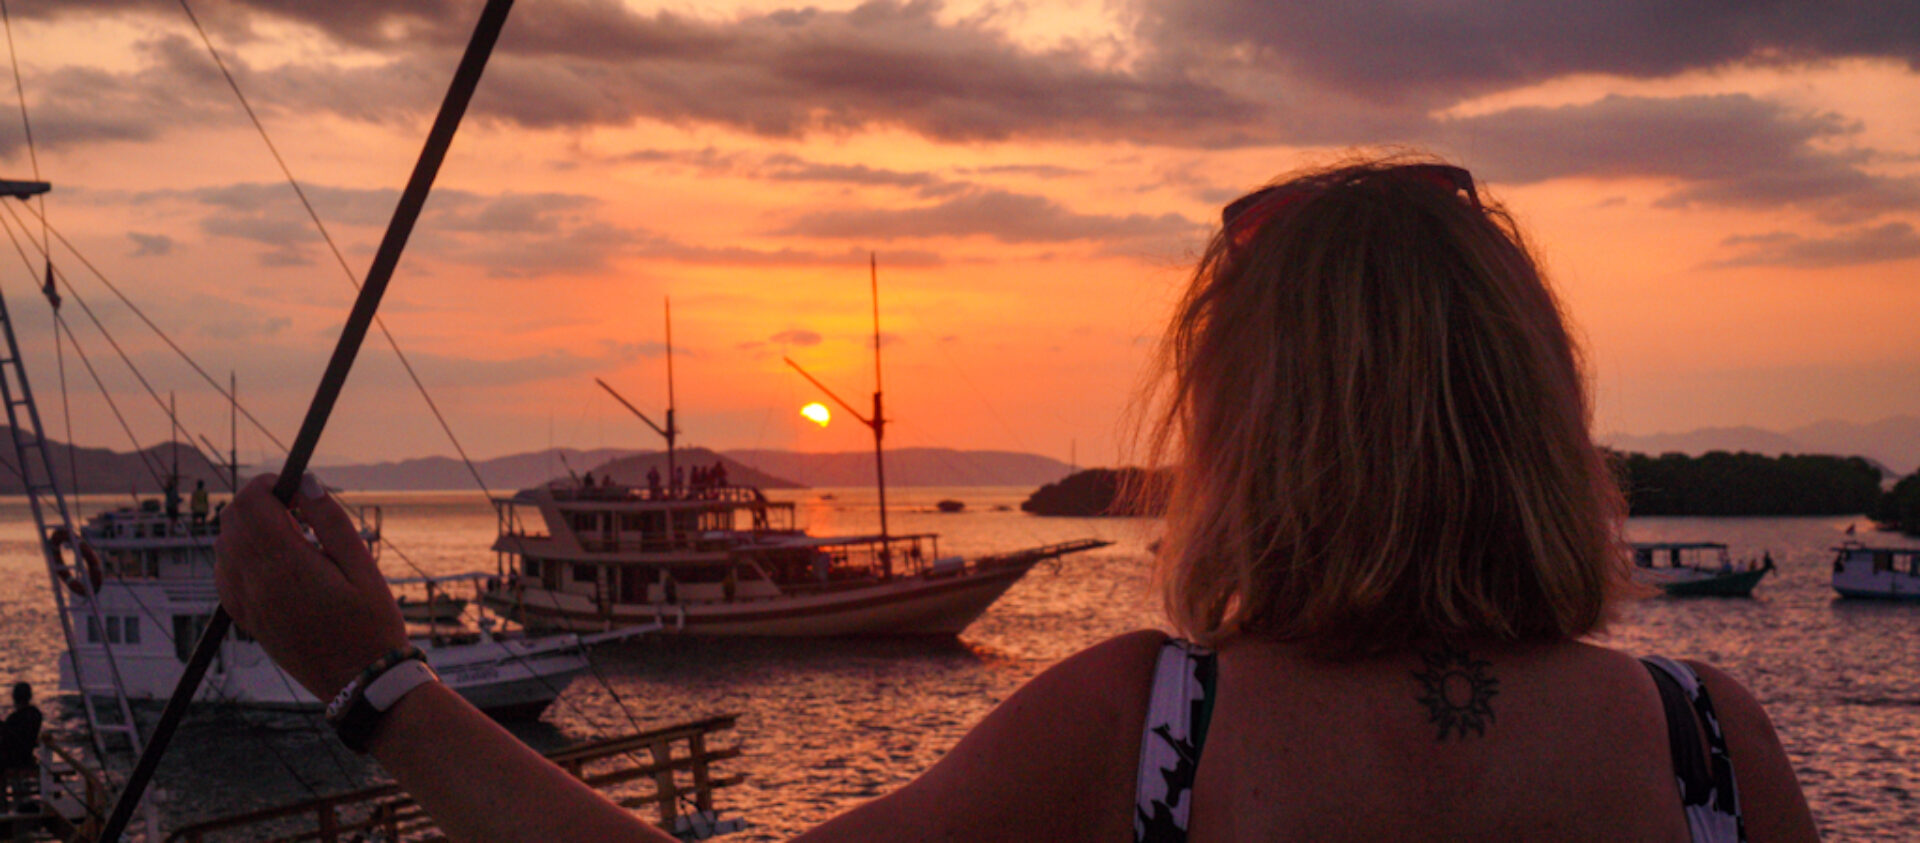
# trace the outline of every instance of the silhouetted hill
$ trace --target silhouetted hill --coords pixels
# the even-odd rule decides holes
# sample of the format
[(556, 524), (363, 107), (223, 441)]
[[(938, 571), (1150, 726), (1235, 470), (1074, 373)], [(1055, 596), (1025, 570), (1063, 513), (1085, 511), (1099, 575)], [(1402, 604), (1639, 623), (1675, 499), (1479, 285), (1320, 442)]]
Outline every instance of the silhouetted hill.
[[(1068, 465), (1047, 457), (1012, 452), (912, 448), (886, 452), (888, 481), (890, 486), (948, 486), (1035, 485), (1056, 480), (1069, 473)], [(872, 452), (808, 453), (768, 450), (731, 450), (720, 452), (695, 447), (678, 451), (677, 461), (683, 465), (710, 465), (717, 459), (727, 459), (731, 481), (748, 484), (756, 477), (766, 477), (765, 488), (799, 488), (819, 486), (868, 486), (874, 482)], [(627, 482), (643, 482), (646, 468), (658, 465), (664, 474), (665, 452), (624, 449), (583, 450), (562, 448), (505, 456), (475, 463), (490, 488), (499, 492), (535, 486), (573, 471), (602, 473), (602, 466), (614, 462), (617, 477)], [(471, 474), (455, 457), (429, 457), (389, 462), (318, 467), (314, 470), (329, 486), (349, 490), (428, 490), (476, 488)], [(639, 459), (632, 477), (627, 477), (629, 459)]]
[(1652, 454), (1679, 453), (1697, 456), (1713, 451), (1744, 452), (1773, 456), (1788, 454), (1816, 454), (1859, 455), (1885, 467), (1893, 477), (1920, 468), (1920, 416), (1900, 415), (1868, 423), (1826, 420), (1778, 432), (1750, 426), (1703, 428), (1684, 432), (1643, 435), (1616, 433), (1600, 437), (1604, 443), (1618, 451)]
[[(315, 467), (314, 473), (329, 486), (347, 490), (410, 491), (421, 490), (477, 490), (472, 474), (458, 459), (450, 457), (428, 457), (372, 464)], [(567, 476), (569, 465), (576, 473), (636, 452), (628, 449), (592, 449), (557, 448), (478, 461), (474, 465), (493, 492), (507, 492), (542, 484), (553, 478)]]
[[(191, 490), (196, 481), (205, 481), (209, 489), (223, 492), (228, 489), (225, 470), (216, 472), (202, 457), (183, 443), (165, 443), (147, 448), (137, 453), (122, 453), (103, 448), (82, 447), (70, 449), (66, 444), (48, 440), (48, 454), (54, 465), (55, 481), (63, 492), (104, 493), (126, 493), (152, 494), (161, 491), (162, 479), (174, 464), (176, 447), (183, 492)], [(0, 494), (17, 495), (25, 492), (18, 470), (10, 431), (0, 424)]]
[[(1067, 464), (1040, 455), (995, 451), (967, 451), (931, 448), (907, 448), (885, 452), (888, 486), (992, 486), (1031, 485), (1052, 482), (1066, 476), (1071, 470)], [(769, 473), (810, 486), (872, 486), (875, 476), (872, 452), (807, 453), (767, 450), (728, 450), (726, 456)]]
[(1112, 469), (1096, 468), (1079, 471), (1055, 483), (1050, 483), (1037, 490), (1020, 505), (1022, 510), (1036, 515), (1081, 517), (1157, 515), (1164, 511), (1164, 501), (1128, 501), (1122, 496), (1129, 488), (1150, 480), (1145, 469), (1135, 468)]
[(1765, 516), (1873, 513), (1881, 504), (1881, 469), (1863, 458), (1814, 455), (1765, 456), (1759, 454), (1712, 451), (1695, 458), (1677, 452), (1653, 456), (1635, 453), (1613, 455), (1633, 515)]

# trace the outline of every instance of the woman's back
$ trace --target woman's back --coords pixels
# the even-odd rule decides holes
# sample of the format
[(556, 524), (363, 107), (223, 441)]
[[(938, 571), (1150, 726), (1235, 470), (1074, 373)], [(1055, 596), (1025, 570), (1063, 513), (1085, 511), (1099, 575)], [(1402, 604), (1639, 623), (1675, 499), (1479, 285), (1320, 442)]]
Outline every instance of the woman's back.
[(1447, 839), (1688, 840), (1659, 693), (1643, 663), (1617, 652), (1581, 644), (1477, 646), (1331, 662), (1302, 655), (1292, 648), (1255, 640), (1237, 640), (1219, 652), (1217, 697), (1194, 788), (1191, 841)]

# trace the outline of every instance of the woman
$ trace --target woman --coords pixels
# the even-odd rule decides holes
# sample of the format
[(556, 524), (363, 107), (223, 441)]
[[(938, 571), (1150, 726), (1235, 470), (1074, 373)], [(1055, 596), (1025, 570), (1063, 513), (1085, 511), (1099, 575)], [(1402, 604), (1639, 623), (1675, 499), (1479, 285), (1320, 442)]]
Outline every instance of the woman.
[[(1418, 839), (1813, 840), (1809, 811), (1766, 715), (1741, 685), (1711, 667), (1638, 659), (1584, 642), (1628, 589), (1619, 537), (1622, 500), (1588, 434), (1589, 409), (1575, 346), (1511, 219), (1480, 199), (1466, 171), (1435, 163), (1374, 162), (1298, 176), (1230, 204), (1164, 341), (1158, 456), (1176, 467), (1158, 574), (1171, 624), (1195, 645), (1140, 631), (1099, 644), (1042, 673), (994, 710), (940, 762), (901, 790), (852, 810), (804, 836), (809, 840), (1351, 840)], [(314, 549), (268, 492), (272, 477), (256, 479), (226, 512), (219, 546), (222, 602), (308, 690), (360, 712), (350, 730), (456, 839), (666, 839), (531, 752), (428, 676), (375, 680), (377, 694), (355, 681), (406, 640), (392, 599), (345, 513), (315, 490), (295, 505), (325, 550)]]

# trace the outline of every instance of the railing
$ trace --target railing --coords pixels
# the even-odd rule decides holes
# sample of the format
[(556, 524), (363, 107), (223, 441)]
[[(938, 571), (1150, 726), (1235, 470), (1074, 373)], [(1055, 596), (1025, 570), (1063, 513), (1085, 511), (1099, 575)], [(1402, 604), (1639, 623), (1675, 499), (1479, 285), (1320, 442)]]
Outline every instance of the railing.
[(72, 752), (56, 743), (53, 734), (41, 734), (40, 742), (49, 757), (43, 760), (36, 785), (42, 820), (47, 823), (50, 830), (62, 839), (88, 840), (97, 837), (108, 808), (109, 791), (96, 773)]
[[(735, 727), (736, 715), (724, 715), (631, 735), (586, 743), (548, 753), (545, 757), (593, 788), (599, 789), (623, 807), (631, 809), (654, 805), (662, 827), (672, 832), (677, 821), (696, 812), (713, 815), (715, 790), (744, 782), (744, 775), (714, 776), (710, 763), (739, 756), (739, 747), (708, 748), (708, 735)], [(439, 839), (433, 820), (398, 785), (384, 785), (203, 822), (180, 828), (167, 837), (168, 842), (200, 843), (210, 839), (340, 842), (377, 834), (388, 841), (424, 835)], [(307, 826), (289, 834), (284, 829), (294, 824)], [(650, 784), (650, 791), (628, 792)]]

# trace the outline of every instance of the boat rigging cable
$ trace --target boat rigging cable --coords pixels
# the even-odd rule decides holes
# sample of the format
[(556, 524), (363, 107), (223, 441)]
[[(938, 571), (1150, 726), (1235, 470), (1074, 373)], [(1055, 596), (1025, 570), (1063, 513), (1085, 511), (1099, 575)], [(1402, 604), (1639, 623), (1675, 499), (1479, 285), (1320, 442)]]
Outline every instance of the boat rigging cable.
[[(65, 333), (67, 342), (72, 342), (81, 362), (144, 466), (152, 476), (157, 488), (166, 482), (153, 462), (153, 458), (142, 444), (80, 343), (79, 338), (56, 307), (53, 311), (56, 342), (61, 344), (61, 332)], [(269, 752), (292, 779), (312, 796), (319, 796), (318, 791), (281, 752), (275, 744), (257, 731), (248, 731), (254, 738), (265, 745)], [(94, 324), (119, 354), (121, 359), (143, 384), (147, 385), (144, 376), (125, 354), (79, 295), (68, 282), (69, 291), (93, 320)], [(142, 616), (146, 617), (156, 631), (171, 644), (175, 642), (165, 622), (131, 589), (126, 594), (134, 603)], [(309, 730), (316, 734), (328, 748), (327, 754), (349, 787), (358, 781), (315, 723), (308, 722)], [(63, 412), (67, 413), (67, 442), (72, 443), (70, 408), (67, 383), (65, 376), (63, 351), (57, 348), (57, 355), (60, 359)], [(7, 217), (0, 215), (0, 222), (31, 275), (33, 265)], [(70, 444), (68, 448), (70, 478), (78, 483), (75, 450)], [(214, 684), (215, 702), (233, 702), (233, 697), (222, 687)], [(282, 671), (275, 671), (280, 681), (292, 694), (291, 680)], [(20, 471), (9, 463), (5, 466), (18, 475)], [(204, 461), (208, 458), (195, 447), (196, 452)], [(172, 410), (163, 404), (162, 409), (172, 415)], [(148, 385), (149, 394), (157, 396)], [(63, 275), (60, 280), (66, 282)]]
[[(399, 202), (273, 492), (282, 503), (292, 502), (305, 470), (410, 235), (512, 5), (512, 0), (488, 0), (413, 172)], [(215, 610), (176, 688), (98, 838), (117, 843), (206, 672), (233, 622), (222, 606)]]
[[(55, 232), (50, 236), (46, 233), (51, 228), (45, 216), (44, 196), (41, 212), (38, 216), (42, 224), (43, 238), (35, 243), (29, 235), (26, 240), (33, 243), (46, 263), (48, 286), (46, 292), (55, 320), (56, 342), (61, 341), (60, 332), (64, 329), (67, 341), (73, 342), (75, 349), (92, 380), (125, 434), (134, 451), (138, 455), (157, 485), (165, 485), (160, 471), (153, 463), (153, 457), (142, 444), (80, 343), (77, 335), (59, 312), (60, 299), (52, 286), (57, 274), (59, 283), (65, 286), (69, 296), (79, 303), (93, 325), (107, 341), (119, 358), (173, 424), (180, 425), (179, 416), (168, 403), (160, 399), (157, 391), (139, 368), (133, 362), (66, 275), (53, 267), (49, 247), (54, 236), (128, 307), (197, 372), (204, 378), (208, 377), (204, 369), (178, 346), (101, 272), (62, 235)], [(285, 756), (272, 740), (268, 739), (257, 730), (250, 729), (247, 733), (258, 742), (264, 743), (267, 750), (294, 782), (311, 796), (318, 797), (319, 791)], [(359, 780), (341, 758), (326, 733), (314, 719), (308, 718), (306, 722), (307, 730), (327, 747), (327, 755), (344, 783), (351, 788)], [(584, 645), (580, 653), (598, 682), (604, 686), (634, 729), (639, 729), (637, 721), (622, 697), (611, 687), (597, 664), (593, 662), (589, 651)], [(67, 441), (72, 443), (70, 402), (64, 364), (64, 341), (56, 349), (59, 364), (63, 411)], [(174, 644), (174, 638), (154, 611), (136, 594), (129, 592), (128, 597), (132, 599), (140, 613), (169, 644)], [(0, 216), (0, 220), (30, 276), (39, 273), (8, 221), (8, 216)], [(237, 402), (237, 396), (228, 391), (222, 391), (223, 396), (227, 397), (237, 413), (245, 413), (252, 424), (284, 452), (288, 449), (285, 445)], [(231, 489), (236, 489), (237, 478), (218, 471), (218, 464), (195, 444), (190, 435), (186, 443), (204, 463), (216, 469), (215, 473)], [(420, 576), (429, 576), (427, 572), (396, 544), (388, 540), (383, 543)], [(219, 684), (209, 685), (215, 696), (214, 703), (235, 703), (238, 699)], [(290, 696), (296, 696), (291, 680), (284, 672), (276, 669), (273, 673)], [(29, 226), (16, 209), (7, 206), (12, 221), (20, 225), (22, 235), (26, 234)], [(556, 699), (560, 698), (560, 690), (544, 677), (535, 675), (535, 679)], [(254, 122), (285, 173), (287, 168), (256, 118)], [(78, 478), (74, 448), (68, 447), (69, 477)], [(431, 396), (424, 392), (424, 386), (415, 375), (414, 382), (431, 409), (438, 413)], [(526, 657), (508, 648), (504, 651), (509, 658), (526, 666)], [(290, 183), (305, 205), (305, 196), (297, 182), (292, 182), (291, 174), (287, 173)], [(0, 463), (17, 476), (21, 472), (9, 462), (0, 457)], [(397, 355), (401, 353), (389, 332), (386, 337)], [(453, 435), (442, 417), (440, 424), (451, 440)], [(6, 19), (4, 0), (0, 0), (0, 19)], [(564, 704), (569, 708), (578, 710), (578, 703), (568, 700)], [(26, 137), (31, 152), (32, 137), (29, 129)], [(198, 20), (192, 18), (191, 9), (187, 8), (189, 16), (199, 30)], [(470, 471), (477, 475), (477, 469), (466, 459)], [(411, 366), (402, 355), (401, 362), (411, 371)], [(253, 113), (242, 97), (242, 102), (251, 117)], [(21, 80), (16, 76), (16, 90), (21, 90)], [(358, 284), (349, 274), (349, 280), (357, 290)], [(26, 118), (24, 100), (22, 100), (23, 122)], [(322, 226), (322, 235), (332, 242)], [(456, 439), (453, 443), (457, 449), (461, 446)], [(210, 451), (219, 450), (209, 443)], [(219, 62), (218, 54), (214, 53), (215, 61)], [(201, 29), (201, 37), (205, 39), (205, 32)], [(386, 332), (385, 326), (381, 323), (382, 332)], [(307, 204), (310, 215), (313, 209)], [(240, 94), (236, 85), (235, 94)]]
[[(361, 285), (327, 227), (271, 138), (267, 130), (187, 1), (177, 0), (200, 39), (278, 167), (350, 285), (359, 290)], [(372, 324), (378, 329), (461, 461), (483, 494), (490, 500), (494, 495), (411, 362), (381, 318), (376, 313)], [(583, 644), (582, 653), (591, 671), (620, 709), (624, 717), (635, 731), (642, 731), (639, 723), (619, 693), (607, 681)], [(423, 576), (429, 575), (397, 548), (388, 542), (407, 564)], [(212, 382), (211, 377), (201, 370), (202, 377)], [(185, 353), (176, 346), (175, 350), (184, 357)], [(671, 366), (669, 353), (669, 378), (671, 382)], [(670, 427), (673, 422), (670, 411), (668, 421)], [(542, 678), (541, 683), (552, 689)], [(285, 449), (275, 438), (275, 444)], [(227, 396), (237, 404), (238, 399)], [(520, 539), (516, 536), (514, 540), (517, 545)], [(149, 326), (159, 330), (149, 321)], [(670, 333), (667, 342), (671, 345)]]
[[(51, 231), (53, 239), (61, 244), (151, 330), (181, 359), (233, 405), (237, 413), (245, 417), (253, 428), (283, 452), (289, 451), (287, 444), (261, 422), (228, 390), (224, 389), (188, 354), (133, 301), (55, 227)], [(55, 268), (55, 274), (69, 296), (75, 300), (114, 350), (121, 361), (141, 384), (161, 412), (177, 423), (177, 418), (139, 368), (134, 363), (65, 273)], [(79, 344), (77, 336), (56, 310), (57, 326), (66, 326), (69, 340), (74, 343), (92, 379), (118, 421), (131, 446), (154, 476), (156, 484), (164, 484), (160, 471), (154, 467), (151, 458), (107, 389), (102, 379)], [(460, 454), (463, 463), (476, 481), (484, 495), (491, 497), (492, 493), (479, 474), (477, 468), (453, 433), (417, 375), (412, 381), (440, 422), (443, 431)], [(602, 685), (633, 729), (640, 730), (638, 721), (625, 699), (606, 679), (598, 664), (592, 659), (590, 650), (583, 647), (581, 653), (596, 681)], [(420, 576), (430, 576), (429, 572), (416, 563), (398, 544), (387, 538), (382, 543)], [(7, 216), (0, 216), (0, 225), (5, 227), (24, 263), (32, 270), (32, 263), (7, 222)], [(351, 783), (355, 780), (330, 746), (329, 752), (345, 780)], [(9, 205), (4, 205), (7, 211), (24, 232), (27, 226), (25, 220), (20, 218), (18, 210)], [(188, 444), (204, 462), (215, 466), (214, 461), (189, 438)], [(559, 698), (559, 690), (543, 678), (537, 677), (543, 687)], [(527, 664), (525, 657), (508, 649), (506, 655), (523, 665)], [(305, 782), (297, 772), (289, 768), (289, 774), (311, 792), (313, 788)], [(402, 353), (389, 333), (387, 338), (397, 354)], [(317, 723), (309, 722), (309, 730), (317, 733), (321, 730)], [(576, 703), (567, 700), (568, 707), (578, 710)], [(230, 488), (234, 485), (233, 480), (223, 476)], [(385, 331), (384, 325), (376, 319), (376, 324)], [(288, 680), (282, 673), (281, 681), (287, 684)], [(401, 362), (411, 368), (402, 355)], [(8, 464), (9, 469), (19, 473)], [(63, 401), (65, 396), (63, 380)]]

